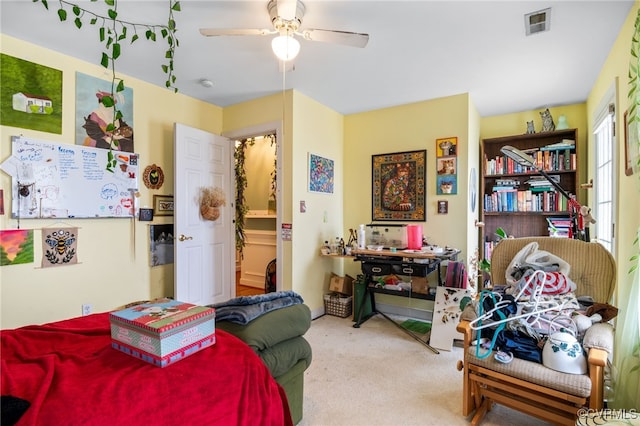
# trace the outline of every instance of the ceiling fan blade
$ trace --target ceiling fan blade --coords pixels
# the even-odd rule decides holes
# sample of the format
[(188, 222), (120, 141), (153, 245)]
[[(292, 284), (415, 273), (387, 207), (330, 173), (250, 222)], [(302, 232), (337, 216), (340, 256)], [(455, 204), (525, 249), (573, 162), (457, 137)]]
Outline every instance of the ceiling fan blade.
[(277, 31), (266, 29), (222, 29), (208, 28), (204, 28), (199, 30), (202, 35), (207, 37), (214, 36), (233, 36), (256, 35), (266, 35), (273, 34), (277, 33)]
[(280, 18), (284, 20), (290, 21), (295, 19), (296, 17), (297, 4), (297, 0), (276, 0), (277, 6), (277, 13)]
[(332, 30), (312, 29), (306, 29), (299, 32), (302, 37), (307, 40), (333, 43), (356, 47), (364, 48), (367, 44), (369, 39), (369, 35), (364, 33), (358, 33)]

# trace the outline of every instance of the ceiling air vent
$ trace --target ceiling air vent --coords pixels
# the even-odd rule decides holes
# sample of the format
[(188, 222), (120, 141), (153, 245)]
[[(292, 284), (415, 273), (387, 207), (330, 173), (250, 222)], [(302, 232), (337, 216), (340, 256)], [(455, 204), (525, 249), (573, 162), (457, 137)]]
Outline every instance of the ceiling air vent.
[(542, 10), (530, 13), (525, 15), (525, 28), (527, 36), (541, 32), (548, 31), (550, 27), (550, 13), (551, 9), (547, 8)]

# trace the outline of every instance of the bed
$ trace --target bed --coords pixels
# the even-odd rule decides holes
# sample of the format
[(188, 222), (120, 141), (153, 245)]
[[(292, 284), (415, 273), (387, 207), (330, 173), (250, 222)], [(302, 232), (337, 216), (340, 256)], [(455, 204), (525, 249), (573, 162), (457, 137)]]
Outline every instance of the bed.
[(15, 424), (19, 426), (34, 425), (84, 425), (139, 424), (169, 425), (182, 424), (219, 425), (292, 425), (286, 394), (282, 388), (272, 377), (268, 369), (250, 347), (234, 336), (222, 330), (216, 330), (216, 344), (164, 368), (154, 366), (112, 348), (108, 313), (101, 313), (47, 324), (0, 331), (2, 426), (12, 424), (10, 415), (19, 415), (21, 403), (28, 401), (29, 407)]

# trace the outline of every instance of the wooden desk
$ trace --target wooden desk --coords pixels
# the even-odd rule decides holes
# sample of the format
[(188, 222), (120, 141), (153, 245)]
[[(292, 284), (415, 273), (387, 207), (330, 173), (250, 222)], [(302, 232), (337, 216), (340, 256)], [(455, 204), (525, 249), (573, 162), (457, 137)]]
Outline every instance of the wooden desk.
[[(385, 250), (367, 250), (360, 249), (351, 251), (355, 261), (360, 261), (362, 271), (365, 277), (365, 294), (360, 303), (358, 311), (358, 317), (353, 327), (357, 328), (372, 316), (379, 313), (417, 340), (425, 345), (435, 353), (439, 352), (410, 331), (403, 328), (385, 314), (376, 310), (375, 305), (375, 293), (379, 293), (403, 297), (412, 297), (429, 300), (435, 300), (435, 295), (417, 293), (410, 291), (401, 291), (384, 289), (373, 284), (371, 277), (392, 274), (425, 277), (434, 272), (438, 272), (438, 285), (443, 285), (440, 265), (443, 260), (456, 260), (460, 250), (454, 249), (447, 249), (443, 254), (411, 250), (401, 250), (397, 251)], [(364, 318), (362, 316), (367, 297), (368, 294), (371, 304), (371, 313)]]

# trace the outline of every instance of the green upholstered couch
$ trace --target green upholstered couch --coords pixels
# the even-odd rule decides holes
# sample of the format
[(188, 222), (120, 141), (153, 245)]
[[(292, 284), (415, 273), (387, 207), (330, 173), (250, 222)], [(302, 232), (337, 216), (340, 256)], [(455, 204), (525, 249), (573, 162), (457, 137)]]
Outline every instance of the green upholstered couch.
[(296, 304), (265, 313), (245, 325), (224, 321), (216, 321), (216, 328), (230, 333), (241, 339), (255, 351), (269, 369), (272, 375), (285, 391), (287, 396), (291, 412), (293, 424), (299, 423), (303, 415), (303, 393), (304, 373), (311, 363), (312, 355), (311, 347), (303, 336), (309, 328), (311, 323), (311, 315), (310, 310), (305, 304)]

